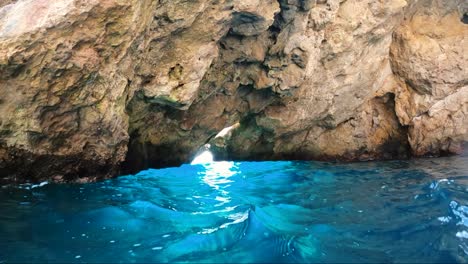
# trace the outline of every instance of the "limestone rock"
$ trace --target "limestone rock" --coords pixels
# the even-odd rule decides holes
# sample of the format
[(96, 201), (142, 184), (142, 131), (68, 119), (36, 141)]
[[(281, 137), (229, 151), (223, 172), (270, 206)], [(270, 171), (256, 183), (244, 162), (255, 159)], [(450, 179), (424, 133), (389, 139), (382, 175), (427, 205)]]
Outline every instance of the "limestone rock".
[(468, 26), (461, 21), (462, 9), (468, 10), (468, 6), (461, 1), (457, 5), (456, 1), (449, 3), (435, 1), (435, 3), (427, 2), (425, 8), (416, 9), (406, 21), (396, 30), (391, 48), (391, 59), (394, 71), (399, 80), (399, 84), (396, 90), (396, 110), (402, 124), (409, 126), (409, 141), (414, 155), (439, 155), (443, 153), (460, 153), (462, 143), (468, 140), (468, 124), (466, 117), (468, 98), (467, 94), (468, 84)]
[(234, 0), (233, 19), (231, 23), (231, 29), (233, 34), (245, 36), (251, 36), (258, 35), (266, 30), (273, 24), (274, 20), (274, 16), (280, 11), (278, 2), (275, 0), (253, 0), (249, 1), (241, 0)]
[(150, 1), (143, 0), (0, 0), (0, 158), (0, 177), (7, 181), (37, 181), (47, 179), (58, 181), (90, 181), (117, 175), (122, 169), (133, 171), (149, 167), (173, 166), (190, 161), (199, 148), (209, 142), (222, 159), (287, 159), (364, 160), (458, 153), (467, 139), (468, 29), (465, 18), (468, 8), (465, 1), (419, 0), (195, 0)]
[(58, 181), (82, 177), (108, 177), (117, 173), (118, 164), (125, 159), (128, 137), (128, 118), (125, 113), (125, 99), (129, 95), (126, 63), (126, 55), (136, 37), (140, 35), (144, 28), (140, 23), (147, 15), (147, 10), (151, 8), (151, 1), (83, 1), (21, 0), (0, 9), (0, 110), (2, 114), (0, 118), (0, 169), (3, 177), (12, 178), (28, 177), (35, 180), (53, 178)]

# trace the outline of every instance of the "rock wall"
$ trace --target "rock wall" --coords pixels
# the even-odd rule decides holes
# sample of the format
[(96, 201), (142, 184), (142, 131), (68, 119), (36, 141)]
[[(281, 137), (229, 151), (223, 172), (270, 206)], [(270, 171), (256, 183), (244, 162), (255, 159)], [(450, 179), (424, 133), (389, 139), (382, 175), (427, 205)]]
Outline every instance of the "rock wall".
[(390, 52), (391, 61), (398, 85), (394, 91), (397, 97), (396, 111), (401, 124), (410, 127), (408, 136), (412, 152), (416, 156), (431, 154), (436, 155), (447, 153), (461, 153), (462, 143), (468, 140), (468, 46), (468, 25), (462, 19), (467, 14), (468, 2), (444, 1), (434, 2), (426, 1), (421, 8), (417, 8), (411, 13), (411, 17), (402, 24), (395, 33)]
[(463, 143), (468, 140), (468, 97), (467, 50), (468, 26), (465, 19), (468, 7), (464, 0), (390, 0), (170, 0), (9, 0), (0, 2), (0, 145), (0, 176), (5, 181), (50, 180), (59, 181), (91, 181), (117, 175), (123, 169), (130, 172), (145, 168), (177, 165), (190, 160), (201, 145), (209, 143), (218, 158), (255, 160), (276, 159), (361, 160), (403, 158), (410, 156), (440, 155), (461, 152)]

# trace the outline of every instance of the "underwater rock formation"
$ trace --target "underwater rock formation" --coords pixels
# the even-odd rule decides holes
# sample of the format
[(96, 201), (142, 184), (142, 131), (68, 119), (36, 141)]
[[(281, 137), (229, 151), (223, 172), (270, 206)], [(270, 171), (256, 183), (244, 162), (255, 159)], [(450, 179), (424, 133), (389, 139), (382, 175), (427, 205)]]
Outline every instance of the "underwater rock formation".
[(132, 171), (149, 167), (173, 166), (189, 161), (200, 146), (210, 142), (218, 158), (255, 160), (276, 159), (368, 160), (459, 153), (468, 137), (468, 97), (467, 50), (468, 26), (464, 18), (468, 10), (467, 1), (417, 0), (199, 0), (190, 1), (176, 0), (8, 0), (0, 2), (0, 156), (0, 178), (6, 181), (91, 181), (117, 175), (121, 170)]

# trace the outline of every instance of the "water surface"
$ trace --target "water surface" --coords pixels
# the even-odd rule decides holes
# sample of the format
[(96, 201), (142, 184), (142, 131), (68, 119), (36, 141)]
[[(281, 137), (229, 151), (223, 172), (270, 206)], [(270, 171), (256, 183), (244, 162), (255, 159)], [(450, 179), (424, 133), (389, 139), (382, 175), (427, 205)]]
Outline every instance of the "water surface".
[(185, 165), (179, 168), (144, 171), (138, 174), (91, 184), (9, 186), (0, 189), (0, 263), (21, 262), (73, 262), (77, 263), (102, 262), (128, 263), (139, 262), (277, 262), (284, 263), (309, 262), (468, 262), (468, 156), (422, 160), (342, 164), (311, 162), (219, 162), (203, 165)]

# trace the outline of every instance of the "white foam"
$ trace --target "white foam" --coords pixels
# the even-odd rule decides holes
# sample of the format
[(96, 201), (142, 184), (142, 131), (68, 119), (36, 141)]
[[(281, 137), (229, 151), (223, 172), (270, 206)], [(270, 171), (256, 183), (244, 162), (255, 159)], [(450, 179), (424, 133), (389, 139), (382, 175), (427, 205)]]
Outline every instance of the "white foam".
[(441, 222), (444, 223), (448, 223), (450, 222), (452, 218), (449, 216), (444, 216), (436, 218)]
[(431, 183), (430, 188), (433, 189), (437, 189), (441, 183), (445, 182), (450, 183), (448, 179), (442, 179), (440, 180), (439, 180), (436, 182)]
[(49, 182), (46, 181), (42, 182), (38, 184), (32, 185), (30, 189), (39, 188), (44, 186), (48, 184), (48, 183)]
[(468, 232), (464, 230), (465, 231), (457, 232), (456, 235), (457, 237), (462, 238), (468, 239)]
[(467, 227), (468, 227), (468, 207), (463, 205), (459, 205), (456, 201), (451, 201), (450, 206), (452, 209), (453, 214), (459, 218), (461, 220), (456, 224), (459, 225), (463, 225)]

